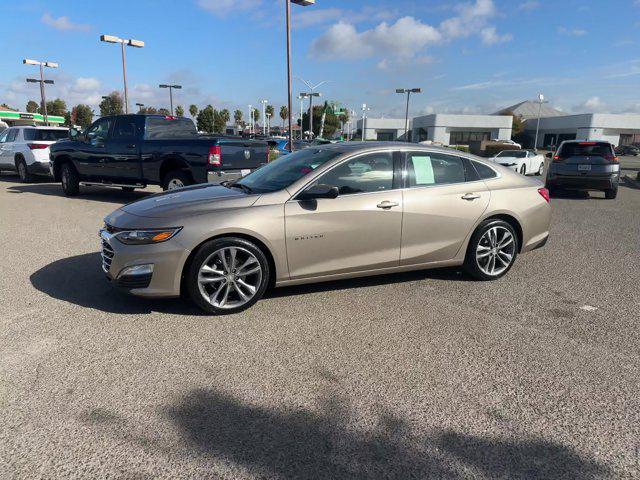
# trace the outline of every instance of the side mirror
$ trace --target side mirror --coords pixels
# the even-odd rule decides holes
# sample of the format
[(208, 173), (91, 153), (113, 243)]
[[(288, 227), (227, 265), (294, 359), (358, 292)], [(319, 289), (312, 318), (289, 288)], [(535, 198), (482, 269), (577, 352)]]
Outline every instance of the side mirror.
[(68, 136), (70, 139), (75, 140), (81, 135), (81, 132), (74, 128), (70, 128), (68, 132)]
[(547, 152), (545, 156), (547, 157), (545, 158), (552, 158), (552, 154), (551, 152)]
[(339, 191), (337, 187), (324, 184), (317, 184), (310, 187), (306, 190), (301, 193), (298, 197), (299, 200), (307, 200), (323, 198), (330, 199), (334, 199), (339, 196)]

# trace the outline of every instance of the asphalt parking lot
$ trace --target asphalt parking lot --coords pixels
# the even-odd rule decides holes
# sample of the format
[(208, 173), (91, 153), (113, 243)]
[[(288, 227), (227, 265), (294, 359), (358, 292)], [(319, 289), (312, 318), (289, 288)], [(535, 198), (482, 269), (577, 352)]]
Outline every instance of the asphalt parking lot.
[[(522, 255), (506, 278), (490, 283), (472, 282), (454, 268), (276, 290), (242, 315), (207, 317), (183, 300), (151, 301), (130, 298), (110, 289), (100, 269), (97, 232), (105, 214), (148, 193), (86, 188), (78, 198), (64, 198), (57, 183), (20, 184), (14, 175), (1, 174), (0, 189), (0, 478), (396, 478), (639, 478), (640, 472), (640, 189), (622, 184), (616, 201), (604, 200), (602, 194), (565, 194), (553, 200), (552, 236), (546, 248)], [(640, 170), (631, 160), (624, 167), (630, 171)]]

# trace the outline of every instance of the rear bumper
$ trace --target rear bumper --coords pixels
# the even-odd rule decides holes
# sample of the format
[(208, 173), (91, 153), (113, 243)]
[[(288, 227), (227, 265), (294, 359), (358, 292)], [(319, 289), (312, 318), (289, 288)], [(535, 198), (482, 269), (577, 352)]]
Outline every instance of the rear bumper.
[(27, 166), (29, 173), (33, 174), (42, 175), (51, 175), (50, 167), (49, 165), (49, 161), (44, 162), (35, 162)]
[(207, 183), (216, 184), (220, 184), (226, 181), (235, 181), (251, 172), (251, 169), (241, 170), (217, 171), (207, 171)]
[(562, 187), (587, 190), (604, 190), (616, 188), (619, 182), (619, 173), (604, 175), (559, 175), (550, 173), (546, 182), (547, 187)]

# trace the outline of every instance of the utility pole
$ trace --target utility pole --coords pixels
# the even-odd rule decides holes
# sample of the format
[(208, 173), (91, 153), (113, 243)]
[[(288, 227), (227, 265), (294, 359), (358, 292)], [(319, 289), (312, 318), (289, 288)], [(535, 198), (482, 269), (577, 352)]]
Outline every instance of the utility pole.
[(160, 83), (159, 88), (167, 88), (169, 89), (170, 99), (170, 110), (172, 117), (174, 114), (173, 103), (172, 90), (175, 89), (180, 89), (183, 87), (180, 85), (175, 84), (173, 85), (161, 84)]
[(421, 93), (421, 88), (413, 88), (411, 89), (396, 89), (396, 93), (403, 94), (407, 94), (406, 103), (405, 126), (405, 141), (409, 141), (408, 134), (408, 127), (409, 105), (410, 93)]
[(129, 46), (137, 48), (143, 48), (145, 44), (143, 41), (132, 39), (122, 39), (118, 37), (110, 35), (101, 35), (100, 38), (101, 41), (109, 43), (119, 43), (121, 46), (122, 61), (123, 71), (124, 89), (124, 93), (125, 113), (129, 113), (128, 98), (128, 91), (126, 71), (126, 57), (125, 46)]

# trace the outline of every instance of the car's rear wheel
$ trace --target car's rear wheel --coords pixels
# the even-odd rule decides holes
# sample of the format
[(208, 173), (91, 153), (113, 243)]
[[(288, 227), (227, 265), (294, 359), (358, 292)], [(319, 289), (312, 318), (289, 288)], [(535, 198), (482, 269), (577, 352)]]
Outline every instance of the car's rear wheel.
[(172, 190), (185, 187), (192, 184), (191, 180), (188, 174), (181, 170), (175, 170), (167, 173), (163, 179), (163, 182), (162, 186), (164, 191)]
[(526, 175), (527, 171), (526, 169), (526, 165), (524, 164), (522, 164), (519, 171), (522, 175)]
[(542, 162), (539, 167), (537, 174), (538, 176), (542, 176), (544, 171), (544, 162)]
[(242, 238), (229, 237), (213, 240), (205, 244), (196, 254), (187, 273), (187, 290), (192, 300), (202, 309), (212, 314), (231, 314), (245, 310), (257, 302), (263, 295), (269, 283), (270, 270), (268, 261), (262, 250), (252, 243)]
[(79, 178), (77, 173), (74, 167), (69, 163), (64, 163), (61, 168), (61, 182), (63, 191), (66, 196), (74, 196), (78, 195), (79, 191)]
[(20, 180), (24, 183), (31, 183), (33, 180), (33, 175), (29, 171), (24, 158), (20, 157), (16, 161), (16, 167)]
[(612, 189), (608, 189), (604, 191), (606, 200), (607, 199), (615, 199), (617, 196), (618, 191), (618, 187), (616, 185), (616, 187)]
[(467, 251), (464, 267), (468, 274), (477, 279), (485, 281), (498, 279), (506, 274), (514, 264), (518, 251), (518, 237), (512, 225), (502, 220), (490, 219), (480, 224), (472, 236)]

